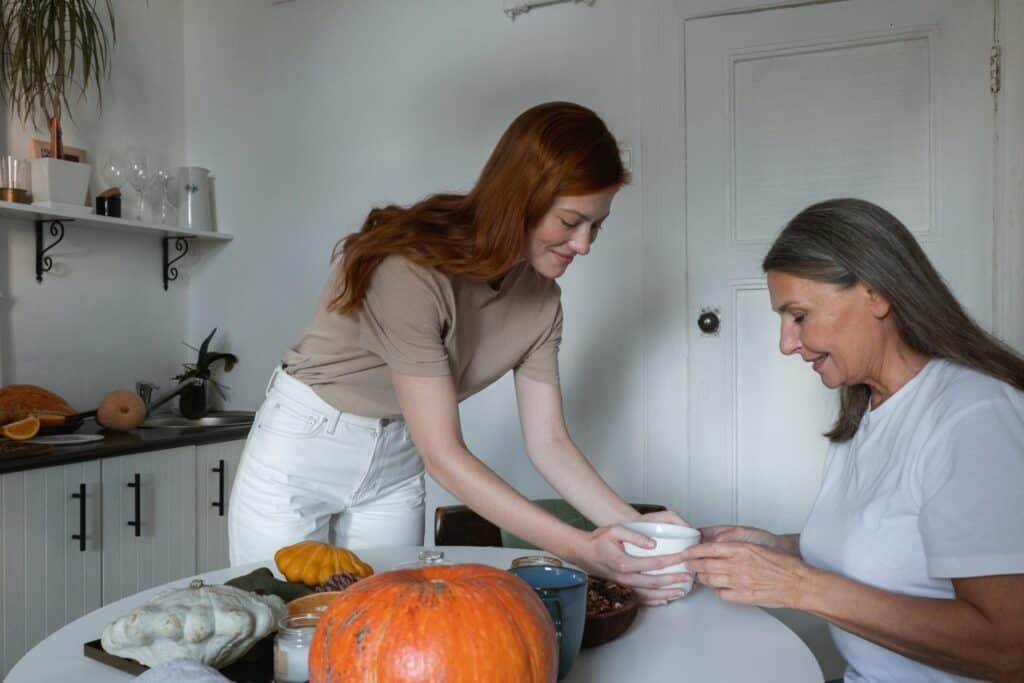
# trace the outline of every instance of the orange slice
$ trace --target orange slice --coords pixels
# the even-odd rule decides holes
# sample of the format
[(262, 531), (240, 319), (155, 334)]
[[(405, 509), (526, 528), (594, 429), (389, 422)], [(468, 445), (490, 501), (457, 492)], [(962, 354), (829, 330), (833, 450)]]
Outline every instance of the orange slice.
[(40, 428), (40, 422), (38, 418), (31, 414), (30, 416), (18, 421), (10, 423), (2, 427), (2, 433), (6, 438), (19, 441), (30, 439), (36, 435)]

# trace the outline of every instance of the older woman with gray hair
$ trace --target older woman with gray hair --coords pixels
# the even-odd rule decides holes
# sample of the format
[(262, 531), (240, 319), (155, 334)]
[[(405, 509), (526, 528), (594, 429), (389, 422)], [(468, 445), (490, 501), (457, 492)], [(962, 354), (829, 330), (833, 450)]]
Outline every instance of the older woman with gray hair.
[(780, 351), (802, 356), (828, 387), (840, 389), (840, 412), (831, 432), (822, 486), (801, 534), (777, 535), (751, 527), (721, 526), (703, 528), (704, 542), (685, 553), (688, 568), (725, 600), (769, 607), (785, 607), (813, 613), (828, 621), (834, 640), (848, 663), (844, 681), (1024, 681), (1024, 359), (971, 321), (906, 227), (886, 210), (860, 199), (835, 199), (806, 208), (785, 227), (763, 261), (773, 308), (781, 317)]

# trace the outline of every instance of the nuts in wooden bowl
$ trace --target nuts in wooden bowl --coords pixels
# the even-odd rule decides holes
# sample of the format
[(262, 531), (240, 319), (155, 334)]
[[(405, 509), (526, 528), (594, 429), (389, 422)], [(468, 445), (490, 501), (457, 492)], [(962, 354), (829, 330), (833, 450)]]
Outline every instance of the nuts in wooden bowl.
[(639, 601), (632, 589), (617, 583), (596, 577), (588, 577), (588, 586), (587, 609), (583, 636), (582, 647), (591, 647), (609, 642), (620, 636), (629, 628), (636, 616), (639, 606)]

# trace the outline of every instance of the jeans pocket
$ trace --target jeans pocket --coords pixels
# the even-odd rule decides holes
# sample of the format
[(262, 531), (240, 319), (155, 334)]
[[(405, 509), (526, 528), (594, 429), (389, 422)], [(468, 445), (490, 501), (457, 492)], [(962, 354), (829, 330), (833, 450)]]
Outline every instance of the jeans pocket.
[(317, 436), (323, 431), (326, 420), (322, 415), (311, 411), (304, 411), (299, 407), (289, 405), (276, 398), (268, 398), (258, 416), (256, 425), (258, 429), (277, 435), (290, 438), (312, 438)]

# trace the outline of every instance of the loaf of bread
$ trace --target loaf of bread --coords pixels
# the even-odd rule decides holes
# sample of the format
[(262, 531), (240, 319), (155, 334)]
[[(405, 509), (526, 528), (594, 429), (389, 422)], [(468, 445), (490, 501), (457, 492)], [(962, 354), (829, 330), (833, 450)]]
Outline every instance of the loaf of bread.
[(76, 412), (66, 401), (56, 394), (38, 386), (37, 385), (10, 385), (0, 389), (0, 425), (22, 419), (31, 414), (42, 415), (70, 415)]

